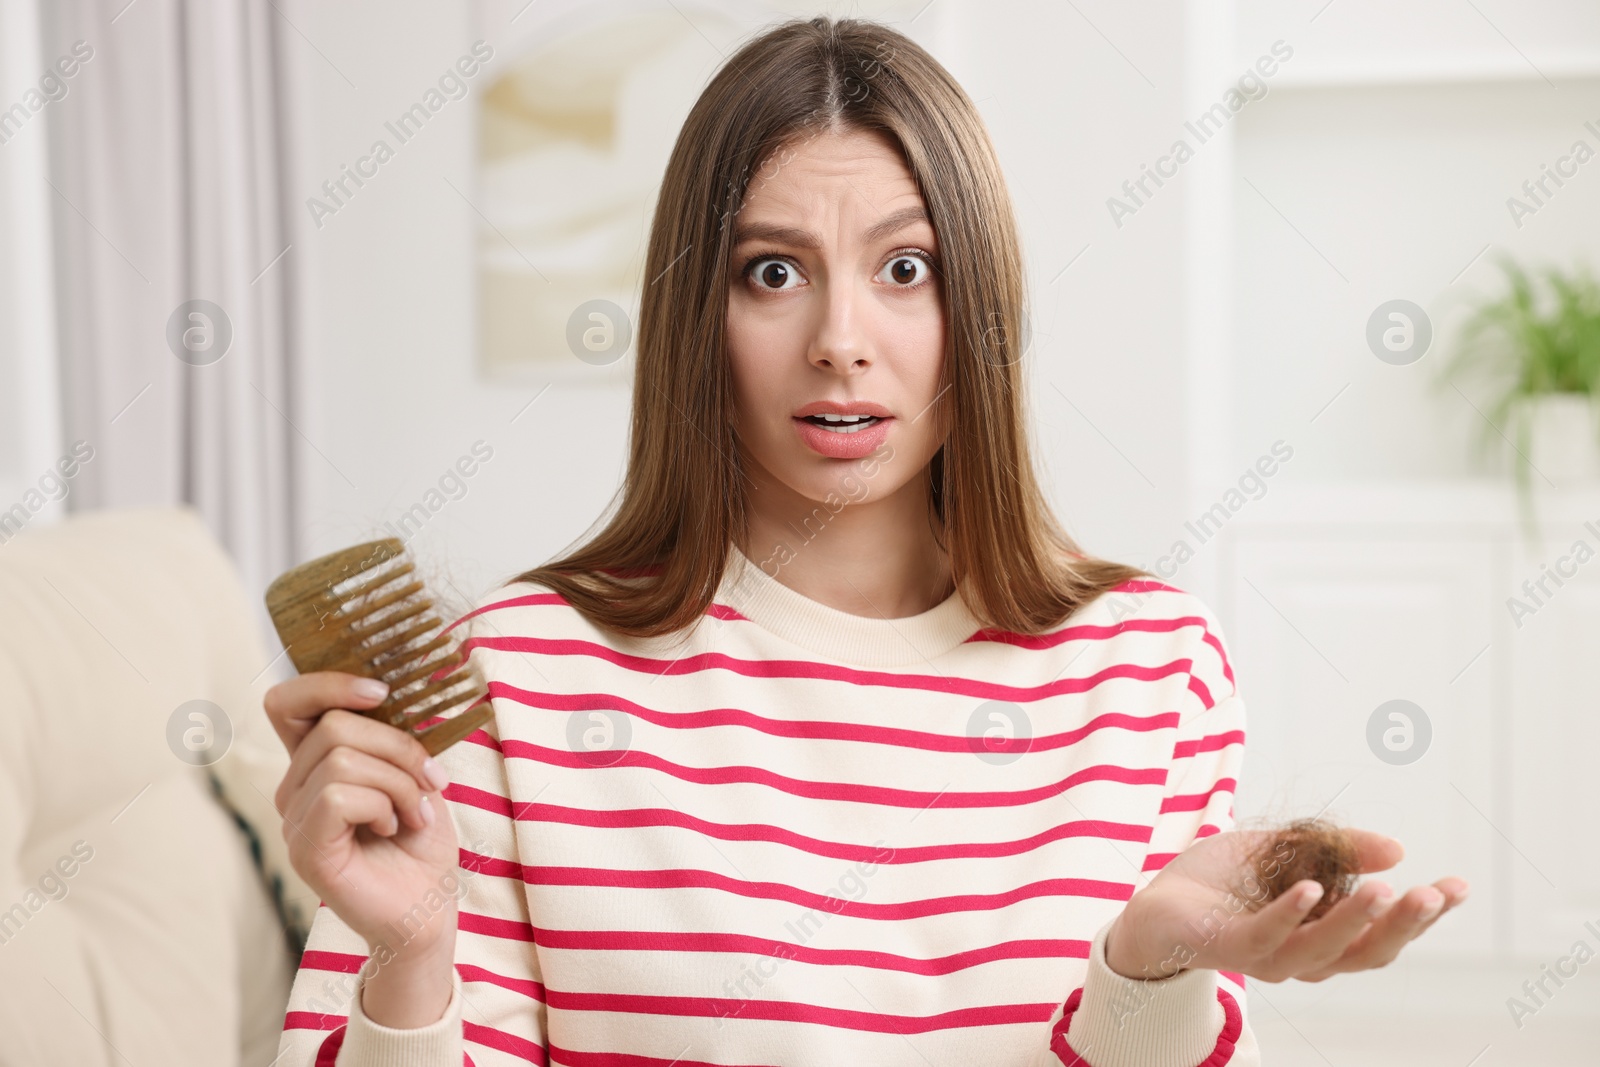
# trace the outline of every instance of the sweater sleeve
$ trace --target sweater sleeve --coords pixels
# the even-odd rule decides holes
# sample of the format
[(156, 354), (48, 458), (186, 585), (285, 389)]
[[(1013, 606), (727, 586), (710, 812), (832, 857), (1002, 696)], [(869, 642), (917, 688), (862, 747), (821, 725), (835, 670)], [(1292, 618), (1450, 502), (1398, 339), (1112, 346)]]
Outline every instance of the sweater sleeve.
[[(1095, 933), (1082, 986), (1072, 992), (1050, 1023), (1049, 1054), (1041, 1062), (1058, 1067), (1260, 1067), (1260, 1052), (1245, 1014), (1244, 975), (1207, 969), (1188, 969), (1168, 978), (1147, 979), (1126, 978), (1107, 966), (1105, 947), (1110, 920)], [(1172, 752), (1164, 794), (1143, 866), (1146, 882), (1194, 841), (1234, 827), (1233, 803), (1244, 755), (1245, 717), (1218, 622), (1203, 606), (1197, 608), (1203, 628), (1191, 660), (1188, 690)]]
[[(455, 826), (460, 851), (458, 865), (441, 887), (457, 897), (458, 925), (451, 996), (440, 1020), (414, 1029), (387, 1028), (367, 1018), (360, 1007), (365, 975), (376, 965), (366, 942), (325, 905), (318, 907), (291, 991), (276, 1067), (460, 1067), (486, 1058), (474, 1045), (537, 1063), (547, 1062), (543, 990), (523, 885), (517, 875), (521, 867), (496, 719), (436, 757), (451, 778), (442, 795)], [(434, 906), (445, 906), (442, 894)]]

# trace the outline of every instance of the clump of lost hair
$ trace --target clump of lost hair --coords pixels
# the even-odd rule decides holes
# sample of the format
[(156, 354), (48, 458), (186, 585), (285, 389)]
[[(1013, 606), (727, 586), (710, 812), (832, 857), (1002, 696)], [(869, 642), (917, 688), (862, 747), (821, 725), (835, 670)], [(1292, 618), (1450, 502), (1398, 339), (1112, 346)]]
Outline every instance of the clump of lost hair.
[(1309, 879), (1323, 885), (1323, 895), (1306, 916), (1306, 922), (1320, 918), (1341, 900), (1355, 892), (1359, 871), (1359, 858), (1355, 846), (1343, 829), (1323, 818), (1303, 818), (1294, 820), (1267, 833), (1251, 856), (1249, 884), (1238, 894), (1251, 912), (1258, 911), (1300, 882)]

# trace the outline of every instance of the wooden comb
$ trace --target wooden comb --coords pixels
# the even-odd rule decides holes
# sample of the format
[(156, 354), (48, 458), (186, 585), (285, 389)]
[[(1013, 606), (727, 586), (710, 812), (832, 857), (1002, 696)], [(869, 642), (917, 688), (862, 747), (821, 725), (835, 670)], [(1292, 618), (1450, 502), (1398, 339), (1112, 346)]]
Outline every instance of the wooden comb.
[[(432, 610), (434, 604), (399, 539), (389, 538), (352, 546), (297, 566), (275, 578), (265, 593), (266, 606), (292, 663), (301, 674), (332, 669), (384, 681), (391, 689), (382, 704), (357, 712), (412, 733), (434, 756), (486, 723), (493, 715), (485, 682)], [(462, 703), (468, 706), (457, 715), (417, 732), (416, 725)]]

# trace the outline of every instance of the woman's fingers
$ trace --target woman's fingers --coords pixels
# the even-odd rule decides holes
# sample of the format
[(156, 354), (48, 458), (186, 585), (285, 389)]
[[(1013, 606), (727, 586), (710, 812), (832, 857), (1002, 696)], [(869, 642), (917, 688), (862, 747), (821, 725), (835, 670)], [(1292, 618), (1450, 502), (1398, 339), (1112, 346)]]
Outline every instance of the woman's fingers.
[(343, 782), (335, 782), (306, 795), (305, 801), (293, 819), (286, 820), (285, 836), (291, 850), (291, 860), (298, 869), (314, 869), (329, 863), (327, 851), (354, 826), (373, 824), (374, 830), (388, 836), (397, 832), (398, 826), (389, 796), (380, 790)]
[(343, 672), (322, 671), (299, 675), (272, 686), (264, 696), (264, 707), (269, 719), (292, 756), (325, 712), (334, 708), (369, 709), (381, 703), (388, 691), (383, 682)]
[(1340, 958), (1354, 939), (1378, 916), (1382, 915), (1393, 906), (1393, 890), (1383, 881), (1373, 881), (1362, 885), (1352, 894), (1337, 903), (1318, 919), (1301, 925), (1283, 944), (1275, 961), (1276, 967), (1294, 978), (1319, 969)]
[(1466, 899), (1468, 886), (1462, 879), (1451, 877), (1439, 881), (1430, 887), (1416, 887), (1409, 891), (1348, 946), (1341, 956), (1321, 967), (1297, 976), (1307, 981), (1320, 981), (1333, 974), (1385, 966), (1394, 960), (1407, 943), (1417, 937), (1452, 908)]
[(1406, 944), (1425, 931), (1444, 914), (1466, 899), (1468, 886), (1462, 879), (1452, 877), (1440, 880), (1431, 887), (1417, 887), (1407, 893), (1379, 916), (1336, 958), (1321, 966), (1297, 975), (1301, 980), (1318, 982), (1334, 974), (1384, 966), (1393, 961)]
[(336, 708), (327, 712), (294, 752), (287, 772), (278, 789), (276, 799), (279, 810), (286, 810), (290, 798), (302, 788), (318, 765), (328, 758), (329, 754), (341, 747), (363, 752), (392, 764), (412, 777), (421, 789), (432, 792), (442, 789), (448, 780), (438, 763), (431, 759), (421, 742), (407, 732), (359, 714)]
[[(379, 790), (389, 798), (393, 809), (413, 829), (424, 829), (431, 821), (424, 809), (431, 808), (431, 803), (426, 802), (426, 793), (411, 775), (388, 761), (359, 750), (342, 745), (334, 748), (318, 763), (306, 781), (302, 791), (310, 796), (332, 784), (345, 783)], [(382, 833), (386, 821), (373, 827), (374, 831)]]
[(1265, 959), (1273, 956), (1301, 924), (1309, 910), (1322, 897), (1322, 886), (1315, 881), (1307, 879), (1298, 882), (1257, 912), (1250, 919), (1242, 948), (1252, 956)]
[(1405, 852), (1403, 844), (1395, 838), (1372, 831), (1348, 827), (1343, 833), (1355, 848), (1357, 856), (1357, 870), (1361, 873), (1374, 873), (1392, 868), (1404, 858)]
[(1445, 900), (1443, 907), (1431, 918), (1425, 921), (1413, 937), (1418, 936), (1425, 931), (1452, 909), (1465, 901), (1470, 891), (1470, 886), (1465, 880), (1458, 877), (1451, 876), (1433, 883), (1434, 887), (1444, 894)]

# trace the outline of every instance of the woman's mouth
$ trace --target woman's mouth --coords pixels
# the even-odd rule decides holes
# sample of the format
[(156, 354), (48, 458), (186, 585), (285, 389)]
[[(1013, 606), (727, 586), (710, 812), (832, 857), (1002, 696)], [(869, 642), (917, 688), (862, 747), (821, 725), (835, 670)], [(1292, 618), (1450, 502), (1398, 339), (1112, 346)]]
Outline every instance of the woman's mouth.
[(814, 453), (833, 459), (860, 459), (874, 453), (885, 443), (890, 425), (895, 421), (893, 416), (819, 414), (792, 417), (800, 440)]
[(805, 421), (829, 431), (842, 434), (854, 433), (883, 420), (876, 416), (836, 415), (815, 415), (802, 417)]

